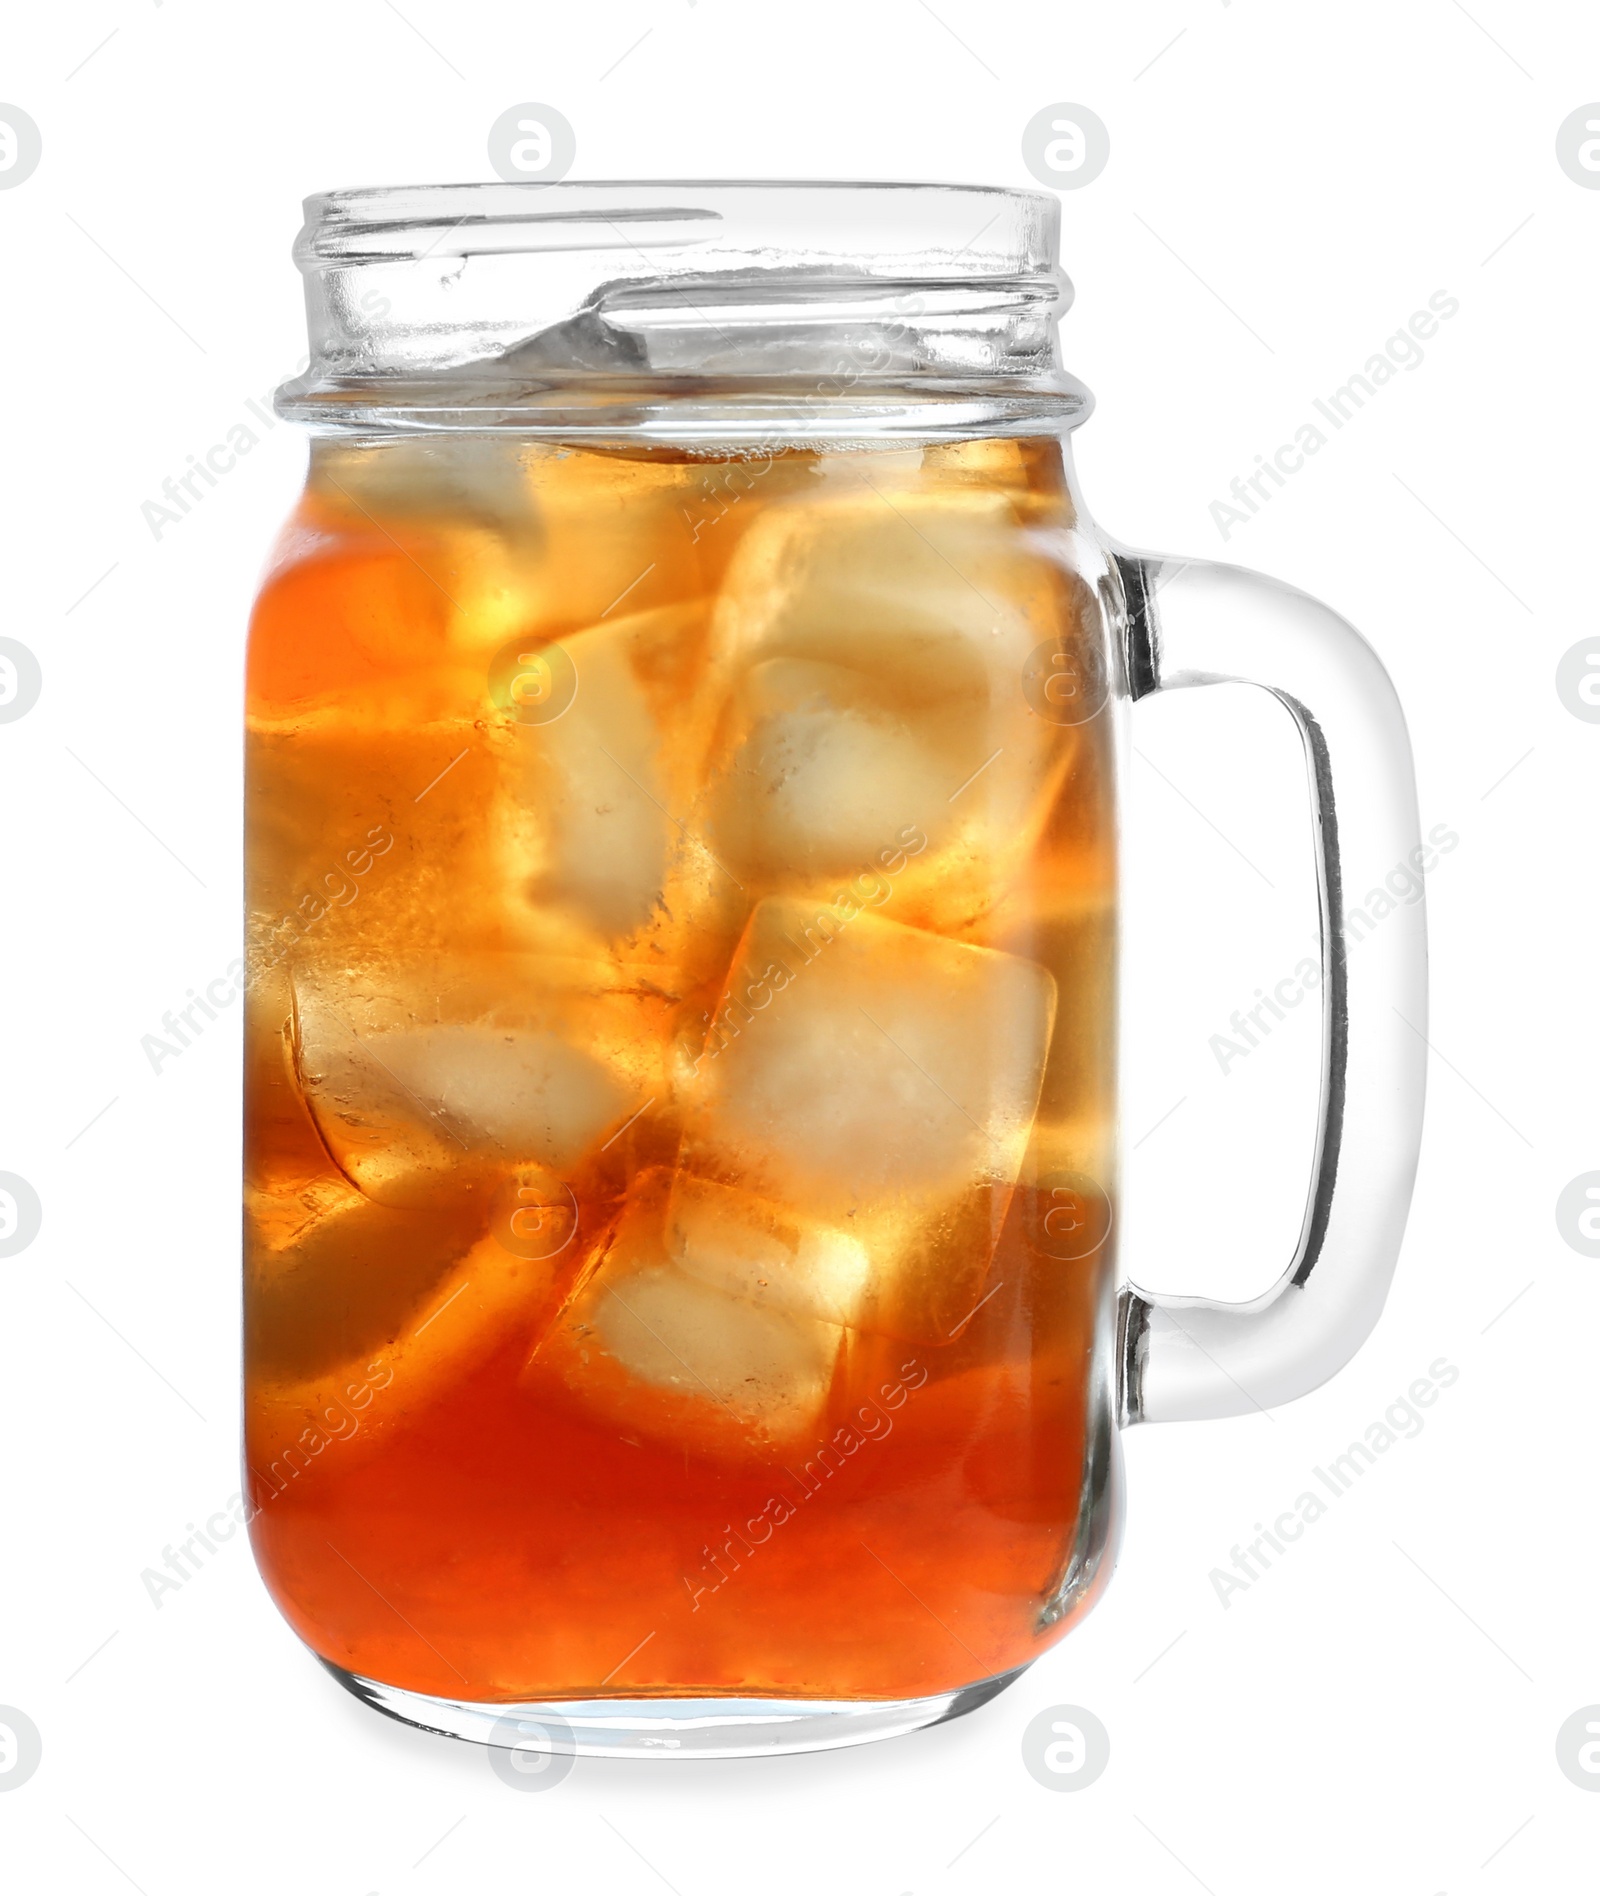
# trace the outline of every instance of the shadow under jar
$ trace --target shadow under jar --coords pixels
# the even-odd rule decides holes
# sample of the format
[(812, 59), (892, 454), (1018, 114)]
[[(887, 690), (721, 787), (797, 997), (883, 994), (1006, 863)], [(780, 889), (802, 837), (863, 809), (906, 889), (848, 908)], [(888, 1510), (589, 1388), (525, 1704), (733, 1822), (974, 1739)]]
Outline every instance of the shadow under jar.
[[(249, 652), (245, 1449), (256, 1559), (289, 1623), (353, 1692), (410, 1723), (510, 1747), (617, 1754), (726, 1755), (823, 1747), (908, 1730), (982, 1703), (1067, 1630), (1106, 1578), (1119, 1510), (1118, 1420), (1233, 1412), (1310, 1388), (1353, 1350), (1382, 1302), (1414, 1161), (1421, 1081), (1410, 1049), (1363, 1004), (1355, 1040), (1337, 899), (1341, 863), (1402, 856), (1416, 826), (1404, 732), (1382, 673), (1347, 627), (1299, 595), (1214, 568), (1160, 570), (1099, 537), (1077, 498), (1067, 439), (1090, 402), (1057, 363), (1056, 204), (1036, 195), (936, 186), (560, 185), (357, 191), (315, 198), (296, 254), (307, 279), (312, 361), (278, 406), (313, 431), (308, 486), (263, 582)], [(1279, 1290), (1251, 1307), (1159, 1306), (1116, 1286), (1116, 770), (1121, 712), (1142, 691), (1221, 676), (1267, 678), (1307, 729), (1324, 881), (1327, 1097), (1306, 1233)], [(1420, 1015), (1420, 905), (1368, 949), (1371, 985)], [(1361, 751), (1360, 808), (1333, 823), (1333, 752)], [(1354, 1086), (1385, 1102), (1352, 1145), (1347, 1107)]]

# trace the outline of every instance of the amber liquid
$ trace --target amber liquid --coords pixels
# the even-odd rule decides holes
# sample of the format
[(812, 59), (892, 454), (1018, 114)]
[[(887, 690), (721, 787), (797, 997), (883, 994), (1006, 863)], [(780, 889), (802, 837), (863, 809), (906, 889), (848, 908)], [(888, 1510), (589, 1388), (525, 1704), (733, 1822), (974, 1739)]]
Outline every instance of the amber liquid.
[(1095, 595), (1065, 564), (1073, 511), (1057, 445), (1044, 441), (722, 460), (453, 437), (316, 447), (309, 487), (262, 590), (250, 644), (245, 1451), (258, 1562), (283, 1611), (313, 1649), (348, 1671), (416, 1691), (478, 1701), (675, 1695), (917, 1697), (1011, 1670), (1058, 1637), (1079, 1597), (1114, 1200), (1114, 833), (1109, 674)]

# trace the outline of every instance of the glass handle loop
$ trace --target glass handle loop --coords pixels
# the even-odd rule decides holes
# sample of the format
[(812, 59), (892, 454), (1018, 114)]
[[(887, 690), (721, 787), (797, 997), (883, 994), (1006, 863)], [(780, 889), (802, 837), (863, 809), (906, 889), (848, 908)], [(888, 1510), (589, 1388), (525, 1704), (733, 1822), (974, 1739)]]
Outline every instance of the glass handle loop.
[[(1290, 711), (1303, 739), (1311, 793), (1321, 926), (1322, 1067), (1319, 1118), (1309, 1193), (1299, 1241), (1281, 1277), (1266, 1293), (1245, 1303), (1154, 1296), (1129, 1283), (1119, 1295), (1120, 1418), (1126, 1423), (1221, 1417), (1265, 1409), (1309, 1392), (1346, 1364), (1370, 1332), (1383, 1306), (1403, 1232), (1420, 1148), (1426, 1057), (1426, 932), (1419, 874), (1423, 857), (1410, 741), (1393, 685), (1370, 645), (1330, 608), (1281, 583), (1226, 565), (1117, 554), (1126, 603), (1126, 663), (1132, 697), (1211, 683), (1247, 681), (1273, 692)], [(1414, 871), (1420, 892), (1351, 952), (1348, 901), (1383, 883), (1397, 867)]]

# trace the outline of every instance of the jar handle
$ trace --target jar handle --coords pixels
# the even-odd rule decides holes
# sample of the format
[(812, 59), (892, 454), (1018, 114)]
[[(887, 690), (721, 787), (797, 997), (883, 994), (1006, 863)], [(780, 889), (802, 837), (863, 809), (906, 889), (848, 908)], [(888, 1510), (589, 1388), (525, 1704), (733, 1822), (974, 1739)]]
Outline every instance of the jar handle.
[[(1369, 645), (1334, 611), (1291, 587), (1234, 567), (1118, 553), (1127, 607), (1127, 664), (1131, 696), (1225, 681), (1255, 683), (1274, 693), (1296, 719), (1307, 757), (1318, 870), (1323, 1031), (1320, 1108), (1311, 1182), (1302, 1230), (1292, 1261), (1271, 1290), (1243, 1304), (1151, 1295), (1128, 1283), (1119, 1298), (1120, 1415), (1125, 1423), (1220, 1417), (1265, 1409), (1315, 1389), (1353, 1356), (1381, 1312), (1402, 1237), (1419, 1151), (1425, 1079), (1426, 935), (1420, 885), (1427, 852), (1421, 845), (1411, 747), (1392, 681)], [(1419, 890), (1376, 927), (1352, 932), (1351, 907), (1369, 925), (1359, 900), (1400, 869)]]

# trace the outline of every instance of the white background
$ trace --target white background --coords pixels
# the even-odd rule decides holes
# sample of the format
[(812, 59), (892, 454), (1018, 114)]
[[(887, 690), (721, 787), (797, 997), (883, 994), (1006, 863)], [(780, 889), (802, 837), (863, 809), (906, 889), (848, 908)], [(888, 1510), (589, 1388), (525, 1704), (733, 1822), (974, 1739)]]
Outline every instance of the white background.
[[(1600, 93), (1600, 18), (1591, 7), (1501, 0), (1150, 0), (1098, 8), (919, 0), (638, 0), (554, 9), (486, 0), (279, 0), (274, 6), (79, 0), (14, 15), (0, 34), (0, 93), (42, 126), (43, 164), (0, 202), (5, 379), (0, 630), (38, 653), (44, 696), (0, 735), (6, 894), (0, 1167), (31, 1180), (45, 1207), (42, 1236), (0, 1266), (0, 1696), (41, 1728), (42, 1768), (0, 1800), (0, 1876), (15, 1891), (438, 1893), (472, 1888), (879, 1893), (1091, 1887), (1163, 1892), (1570, 1890), (1592, 1887), (1600, 1803), (1557, 1769), (1557, 1727), (1600, 1696), (1593, 1590), (1597, 1272), (1557, 1231), (1557, 1192), (1600, 1161), (1595, 1121), (1595, 726), (1568, 714), (1553, 685), (1559, 655), (1597, 629), (1593, 585), (1599, 200), (1557, 167), (1556, 126)], [(1019, 136), (1042, 105), (1081, 101), (1111, 128), (1105, 174), (1063, 198), (1067, 361), (1099, 397), (1077, 446), (1091, 508), (1125, 542), (1252, 564), (1326, 598), (1370, 636), (1398, 683), (1416, 743), (1423, 819), (1461, 837), (1430, 879), (1435, 1055), (1417, 1201), (1389, 1309), (1358, 1361), (1317, 1394), (1268, 1417), (1133, 1431), (1121, 1567), (1099, 1609), (1008, 1693), (971, 1719), (890, 1744), (815, 1758), (688, 1766), (586, 1762), (541, 1796), (502, 1786), (479, 1751), (400, 1729), (348, 1700), (276, 1618), (239, 1537), (157, 1610), (139, 1575), (237, 1488), (236, 1020), (152, 1074), (139, 1040), (237, 953), (241, 641), (255, 574), (299, 481), (304, 444), (285, 423), (158, 541), (139, 510), (295, 366), (303, 331), (290, 249), (304, 193), (329, 186), (485, 178), (488, 124), (526, 99), (555, 104), (577, 128), (576, 177), (887, 177), (1028, 185)], [(1224, 1076), (1207, 1039), (1302, 956), (1313, 925), (1301, 763), (1286, 717), (1241, 687), (1141, 707), (1130, 766), (1127, 1134), (1132, 1268), (1161, 1287), (1247, 1294), (1289, 1255), (1304, 1188), (1316, 1053), (1301, 1015)], [(1461, 303), (1426, 351), (1225, 544), (1208, 510), (1440, 289)], [(1222, 1605), (1209, 1575), (1441, 1356), (1460, 1380), (1267, 1575)], [(1059, 1703), (1090, 1707), (1112, 1734), (1109, 1770), (1073, 1795), (1037, 1785), (1018, 1750), (1027, 1720)]]

